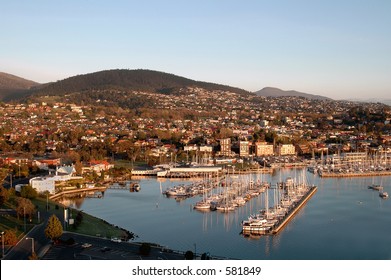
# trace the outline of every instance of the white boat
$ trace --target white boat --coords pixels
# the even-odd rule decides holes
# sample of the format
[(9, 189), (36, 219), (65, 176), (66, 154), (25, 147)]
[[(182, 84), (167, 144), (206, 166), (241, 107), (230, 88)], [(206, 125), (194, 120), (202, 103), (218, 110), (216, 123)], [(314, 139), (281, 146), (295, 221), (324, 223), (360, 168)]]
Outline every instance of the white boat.
[(268, 226), (268, 221), (265, 219), (255, 219), (251, 217), (247, 220), (242, 222), (242, 232), (245, 233), (250, 233), (263, 234), (267, 233), (270, 229), (270, 226)]
[(381, 198), (388, 198), (389, 196), (387, 192), (380, 192), (379, 195)]
[(378, 190), (379, 191), (383, 189), (383, 187), (381, 185), (373, 184), (369, 186), (368, 185), (368, 189)]
[(235, 210), (235, 206), (231, 204), (223, 203), (225, 204), (220, 204), (216, 206), (216, 210), (226, 212), (233, 211)]
[(194, 206), (194, 209), (201, 210), (209, 210), (211, 209), (211, 205), (210, 202), (204, 201), (199, 201), (201, 202), (197, 202)]

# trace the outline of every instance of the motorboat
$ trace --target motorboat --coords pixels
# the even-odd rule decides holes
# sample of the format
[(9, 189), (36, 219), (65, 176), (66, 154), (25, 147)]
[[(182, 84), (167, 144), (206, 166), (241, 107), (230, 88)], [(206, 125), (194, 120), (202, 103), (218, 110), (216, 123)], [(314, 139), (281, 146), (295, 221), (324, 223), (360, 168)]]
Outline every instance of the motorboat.
[(380, 192), (379, 195), (381, 198), (388, 198), (389, 196), (387, 192)]

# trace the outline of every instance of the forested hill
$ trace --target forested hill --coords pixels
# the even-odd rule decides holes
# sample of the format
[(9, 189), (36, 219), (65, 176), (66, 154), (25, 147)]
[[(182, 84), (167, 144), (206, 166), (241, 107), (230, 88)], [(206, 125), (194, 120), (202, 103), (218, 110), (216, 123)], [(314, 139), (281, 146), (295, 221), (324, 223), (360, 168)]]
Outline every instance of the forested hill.
[(17, 98), (34, 86), (38, 86), (39, 84), (33, 81), (27, 80), (17, 76), (6, 73), (0, 72), (0, 100), (3, 100)]
[(62, 95), (79, 92), (87, 92), (90, 90), (106, 90), (110, 89), (144, 91), (169, 94), (175, 92), (177, 89), (189, 86), (201, 87), (208, 90), (223, 90), (243, 94), (249, 93), (242, 89), (211, 83), (196, 81), (171, 74), (149, 70), (107, 70), (88, 74), (74, 76), (54, 83), (49, 84), (32, 93), (33, 96), (46, 95)]

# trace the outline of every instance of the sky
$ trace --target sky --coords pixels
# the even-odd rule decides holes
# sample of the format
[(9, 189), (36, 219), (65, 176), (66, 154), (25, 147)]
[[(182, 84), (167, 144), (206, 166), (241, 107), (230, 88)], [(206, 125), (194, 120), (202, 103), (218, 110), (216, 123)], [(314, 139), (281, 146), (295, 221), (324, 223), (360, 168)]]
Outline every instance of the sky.
[(111, 69), (147, 69), (161, 71), (200, 81), (212, 82), (242, 88), (249, 91), (256, 91), (268, 86), (322, 95), (337, 99), (391, 98), (391, 0), (297, 0), (293, 1), (283, 0), (146, 0), (140, 1), (66, 0), (0, 0), (0, 71), (42, 83), (60, 80), (76, 75)]

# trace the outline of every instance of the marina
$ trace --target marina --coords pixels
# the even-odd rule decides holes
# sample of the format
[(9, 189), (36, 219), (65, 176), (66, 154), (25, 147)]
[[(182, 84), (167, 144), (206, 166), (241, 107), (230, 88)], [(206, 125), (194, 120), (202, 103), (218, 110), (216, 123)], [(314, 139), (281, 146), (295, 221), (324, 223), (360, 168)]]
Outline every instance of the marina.
[(309, 186), (306, 177), (306, 173), (304, 168), (298, 178), (287, 177), (284, 182), (278, 182), (274, 187), (273, 196), (274, 194), (273, 205), (269, 206), (269, 194), (266, 192), (264, 208), (257, 213), (250, 215), (247, 220), (242, 221), (242, 235), (255, 234), (277, 234), (283, 227), (307, 201), (317, 190), (317, 186)]
[[(201, 253), (208, 252), (213, 255), (225, 256), (229, 258), (250, 259), (389, 259), (391, 255), (390, 249), (382, 244), (391, 242), (391, 200), (380, 198), (380, 192), (367, 187), (374, 185), (382, 185), (384, 192), (390, 192), (391, 177), (387, 176), (381, 178), (321, 178), (308, 172), (306, 176), (309, 186), (316, 186), (316, 189), (300, 202), (301, 206), (297, 207), (274, 227), (276, 233), (264, 234), (260, 228), (259, 233), (254, 231), (247, 234), (240, 234), (243, 229), (242, 222), (255, 213), (260, 215), (268, 202), (268, 208), (273, 208), (274, 204), (282, 199), (282, 190), (275, 182), (287, 182), (288, 178), (301, 178), (300, 170), (292, 169), (282, 169), (279, 173), (263, 175), (263, 181), (270, 182), (270, 187), (264, 192), (252, 198), (240, 207), (236, 207), (234, 211), (226, 211), (198, 210), (194, 208), (197, 202), (203, 201), (204, 197), (202, 193), (182, 199), (175, 199), (162, 194), (163, 191), (180, 185), (190, 185), (196, 182), (176, 179), (161, 179), (147, 178), (139, 181), (142, 190), (136, 194), (125, 190), (108, 189), (102, 199), (79, 198), (73, 205), (86, 212), (134, 232), (139, 236), (138, 242), (148, 241), (180, 251), (192, 250)], [(281, 207), (269, 212), (282, 215), (285, 211)], [(383, 242), (377, 242), (372, 238), (375, 234)], [(252, 178), (255, 183), (259, 174), (253, 174)], [(222, 191), (222, 187), (213, 190), (213, 192)]]

